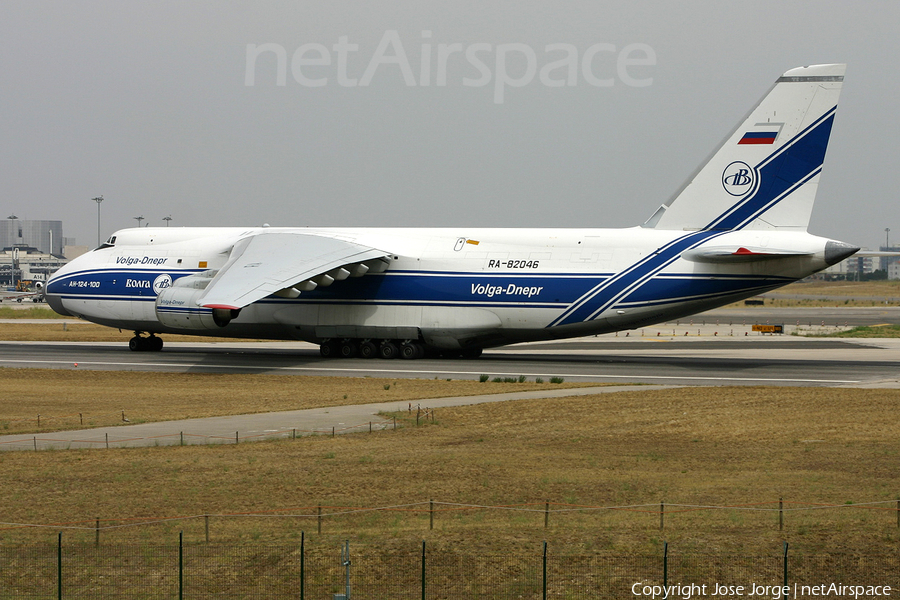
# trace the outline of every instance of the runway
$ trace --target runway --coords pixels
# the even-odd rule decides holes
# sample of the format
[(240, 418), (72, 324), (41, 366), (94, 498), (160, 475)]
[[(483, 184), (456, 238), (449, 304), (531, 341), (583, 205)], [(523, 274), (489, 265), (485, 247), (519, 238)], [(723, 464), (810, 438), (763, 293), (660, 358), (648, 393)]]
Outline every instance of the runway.
[(162, 352), (129, 352), (124, 343), (0, 342), (0, 366), (13, 367), (215, 373), (267, 373), (358, 377), (478, 379), (483, 373), (492, 377), (559, 377), (577, 381), (701, 385), (895, 386), (900, 376), (900, 339), (864, 339), (850, 340), (793, 336), (766, 336), (752, 331), (752, 324), (784, 324), (786, 333), (829, 333), (837, 328), (900, 322), (900, 306), (788, 308), (752, 307), (716, 309), (682, 320), (613, 335), (517, 345), (488, 350), (476, 360), (437, 360), (322, 359), (315, 345), (298, 342), (246, 342), (208, 343), (202, 340), (180, 343), (167, 342)]
[[(559, 377), (572, 381), (654, 385), (628, 389), (653, 389), (659, 386), (808, 386), (900, 389), (900, 339), (846, 339), (760, 335), (750, 325), (763, 319), (719, 314), (612, 335), (517, 345), (487, 350), (481, 358), (472, 360), (425, 359), (419, 360), (323, 359), (314, 344), (274, 342), (195, 342), (167, 343), (162, 352), (130, 352), (125, 343), (0, 342), (0, 367), (195, 373), (258, 373), (352, 377), (477, 379), (481, 376), (543, 378)], [(0, 436), (0, 450), (207, 443), (231, 443), (259, 437), (277, 437), (389, 427), (377, 415), (379, 410), (397, 410), (393, 407), (363, 406), (224, 417), (33, 436)], [(887, 322), (881, 309), (851, 309), (837, 313), (853, 322)], [(453, 405), (454, 399), (422, 400), (423, 407)], [(592, 391), (551, 390), (544, 395), (586, 393)], [(814, 326), (829, 332), (840, 323), (820, 324)], [(512, 400), (501, 395), (480, 401)], [(471, 396), (456, 403), (473, 403)], [(773, 323), (782, 313), (768, 316)]]
[(121, 343), (0, 342), (0, 367), (82, 369), (195, 373), (270, 373), (289, 375), (353, 376), (357, 377), (477, 379), (482, 373), (494, 377), (560, 377), (572, 381), (705, 385), (894, 386), (900, 376), (900, 339), (851, 341), (809, 338), (760, 336), (743, 338), (630, 338), (600, 337), (519, 345), (486, 351), (481, 358), (472, 360), (424, 359), (420, 360), (322, 359), (314, 345), (302, 343), (169, 343), (162, 352), (131, 352)]

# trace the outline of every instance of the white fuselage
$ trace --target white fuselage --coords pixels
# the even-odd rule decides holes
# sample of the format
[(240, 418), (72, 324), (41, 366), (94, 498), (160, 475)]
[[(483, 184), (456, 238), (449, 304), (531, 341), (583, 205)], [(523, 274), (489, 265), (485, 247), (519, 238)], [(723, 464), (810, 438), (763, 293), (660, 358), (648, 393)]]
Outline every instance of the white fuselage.
[[(47, 299), (56, 310), (108, 326), (152, 333), (177, 333), (246, 338), (297, 339), (315, 342), (334, 338), (417, 339), (434, 348), (490, 347), (521, 341), (562, 338), (630, 329), (706, 310), (784, 285), (829, 266), (825, 239), (800, 231), (751, 230), (687, 232), (636, 227), (621, 229), (565, 229), (247, 228), (187, 228), (129, 229), (116, 232), (113, 243), (78, 258), (56, 273), (47, 286)], [(244, 308), (224, 327), (188, 329), (166, 325), (157, 315), (157, 295), (183, 277), (222, 268), (236, 240), (262, 232), (301, 232), (353, 242), (384, 251), (391, 262), (384, 272), (343, 280), (290, 298), (272, 294)], [(761, 258), (732, 256), (737, 249), (754, 249), (747, 255), (774, 254)]]

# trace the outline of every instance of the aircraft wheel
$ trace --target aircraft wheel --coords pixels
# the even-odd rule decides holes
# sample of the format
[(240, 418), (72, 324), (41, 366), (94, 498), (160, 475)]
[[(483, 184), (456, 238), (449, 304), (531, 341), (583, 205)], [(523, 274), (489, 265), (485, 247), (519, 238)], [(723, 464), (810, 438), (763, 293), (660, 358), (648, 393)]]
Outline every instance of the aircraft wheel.
[(17, 298), (17, 302), (20, 303), (22, 302), (22, 298), (20, 297), (21, 298)]
[(320, 356), (327, 358), (332, 358), (338, 355), (339, 347), (337, 342), (333, 340), (330, 340), (325, 342), (320, 345)]
[(142, 350), (142, 340), (144, 339), (138, 336), (133, 336), (129, 341), (129, 349), (132, 351), (138, 351)]
[(424, 347), (417, 342), (405, 342), (400, 349), (400, 354), (403, 359), (416, 359), (424, 357)]
[(163, 339), (156, 336), (150, 336), (147, 340), (148, 349), (154, 352), (162, 351), (163, 346)]
[(372, 341), (366, 340), (359, 345), (359, 355), (363, 358), (370, 359), (368, 358), (373, 358), (379, 355), (379, 349)]
[(379, 350), (379, 356), (383, 359), (392, 359), (397, 357), (399, 353), (399, 349), (397, 345), (390, 341), (385, 341), (380, 345)]
[(464, 359), (471, 359), (478, 358), (482, 355), (483, 349), (481, 348), (470, 348), (461, 351), (459, 355)]
[(352, 340), (346, 340), (340, 344), (340, 356), (343, 358), (351, 358), (357, 355), (358, 347), (356, 343)]

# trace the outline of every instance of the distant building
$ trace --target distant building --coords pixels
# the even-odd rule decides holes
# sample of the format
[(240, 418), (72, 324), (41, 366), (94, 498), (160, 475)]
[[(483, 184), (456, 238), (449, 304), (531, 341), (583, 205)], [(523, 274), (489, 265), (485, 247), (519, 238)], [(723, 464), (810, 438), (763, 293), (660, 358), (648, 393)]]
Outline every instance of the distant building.
[(851, 256), (850, 258), (846, 259), (848, 276), (858, 274), (872, 274), (877, 268), (876, 257), (866, 256)]
[(67, 260), (61, 256), (41, 252), (35, 248), (17, 246), (13, 248), (7, 248), (0, 251), (0, 286), (11, 286), (15, 282), (25, 280), (46, 281), (50, 275), (65, 264)]
[[(91, 249), (87, 246), (83, 246), (71, 244), (67, 243), (63, 249), (63, 255), (66, 260), (72, 260), (88, 252)], [(73, 238), (66, 238), (67, 240)]]
[(888, 264), (887, 272), (887, 276), (889, 280), (896, 280), (900, 279), (900, 261), (894, 261)]
[(62, 221), (13, 219), (2, 219), (0, 223), (0, 250), (16, 247), (28, 247), (49, 255), (62, 256), (65, 241), (62, 232)]

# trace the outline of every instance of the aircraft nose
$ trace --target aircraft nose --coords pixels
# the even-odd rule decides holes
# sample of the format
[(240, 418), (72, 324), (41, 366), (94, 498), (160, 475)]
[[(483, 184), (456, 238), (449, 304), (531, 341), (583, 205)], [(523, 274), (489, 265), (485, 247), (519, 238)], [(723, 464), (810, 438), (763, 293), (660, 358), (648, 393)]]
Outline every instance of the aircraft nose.
[(834, 265), (848, 257), (859, 251), (860, 247), (850, 244), (842, 242), (830, 240), (825, 244), (825, 260), (828, 265)]
[(45, 301), (53, 311), (63, 316), (74, 316), (65, 309), (63, 303), (61, 296), (57, 293), (54, 293), (59, 284), (51, 278), (45, 289)]

